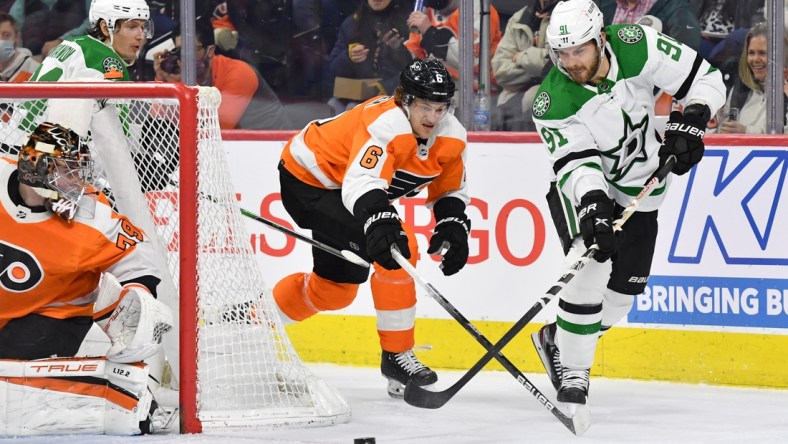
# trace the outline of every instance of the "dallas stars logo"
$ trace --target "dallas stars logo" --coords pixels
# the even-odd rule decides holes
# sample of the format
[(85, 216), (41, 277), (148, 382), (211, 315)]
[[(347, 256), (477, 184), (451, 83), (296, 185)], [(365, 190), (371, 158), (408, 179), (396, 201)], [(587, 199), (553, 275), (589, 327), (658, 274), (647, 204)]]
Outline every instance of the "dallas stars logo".
[(104, 79), (117, 79), (123, 77), (123, 66), (121, 61), (115, 58), (111, 57), (106, 57), (102, 63), (104, 71)]
[(641, 40), (643, 36), (643, 33), (640, 27), (632, 25), (633, 26), (628, 26), (619, 30), (617, 34), (620, 39), (625, 43), (629, 44), (633, 44)]
[(549, 94), (546, 92), (541, 92), (534, 101), (532, 108), (533, 113), (536, 117), (540, 117), (544, 115), (548, 110), (550, 106), (551, 100)]
[(634, 124), (626, 112), (622, 111), (624, 123), (624, 134), (620, 139), (618, 145), (607, 151), (602, 151), (602, 155), (606, 158), (613, 159), (613, 165), (609, 172), (614, 176), (609, 179), (612, 181), (618, 181), (629, 172), (636, 162), (646, 162), (648, 157), (644, 148), (649, 116), (645, 115), (639, 123)]

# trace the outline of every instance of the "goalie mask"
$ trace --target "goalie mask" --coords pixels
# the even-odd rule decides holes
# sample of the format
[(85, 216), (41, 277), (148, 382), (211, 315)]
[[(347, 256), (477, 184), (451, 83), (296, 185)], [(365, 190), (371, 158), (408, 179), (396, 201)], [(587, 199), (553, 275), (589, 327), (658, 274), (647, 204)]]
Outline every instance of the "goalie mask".
[(75, 132), (61, 125), (44, 122), (37, 127), (20, 150), (18, 161), (18, 179), (20, 183), (32, 187), (36, 193), (47, 199), (47, 207), (67, 221), (72, 221), (78, 209), (85, 210), (92, 217), (96, 201), (85, 195), (90, 186), (92, 180), (93, 164), (87, 147)]

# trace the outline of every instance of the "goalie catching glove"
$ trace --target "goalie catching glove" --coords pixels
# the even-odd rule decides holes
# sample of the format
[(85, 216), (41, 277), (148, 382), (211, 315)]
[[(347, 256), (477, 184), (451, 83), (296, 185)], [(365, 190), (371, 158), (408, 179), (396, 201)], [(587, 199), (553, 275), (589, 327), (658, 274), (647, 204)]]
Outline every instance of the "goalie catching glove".
[(665, 164), (670, 156), (675, 156), (676, 162), (672, 170), (673, 174), (682, 175), (687, 172), (702, 159), (705, 149), (703, 139), (710, 115), (708, 106), (700, 104), (693, 104), (686, 107), (683, 113), (676, 111), (672, 111), (666, 126), (665, 137), (659, 151), (660, 167)]
[(613, 203), (604, 191), (600, 190), (594, 190), (587, 193), (582, 197), (580, 205), (577, 209), (581, 234), (585, 245), (588, 248), (597, 243), (598, 250), (593, 258), (599, 262), (605, 262), (614, 254), (617, 248), (617, 240), (613, 228)]
[[(112, 309), (110, 318), (96, 320), (110, 339), (112, 344), (107, 354), (107, 359), (113, 362), (124, 363), (139, 362), (155, 354), (161, 346), (162, 335), (173, 327), (173, 315), (169, 307), (155, 299), (143, 285), (131, 284), (122, 287), (112, 274), (104, 272), (99, 288), (99, 293), (95, 306), (95, 313), (105, 313)], [(94, 320), (98, 315), (94, 314)]]
[(437, 221), (427, 252), (431, 254), (439, 254), (446, 244), (449, 249), (442, 254), (441, 269), (445, 276), (453, 275), (463, 268), (467, 262), (469, 254), (468, 239), (471, 223), (464, 212), (465, 204), (457, 198), (446, 197), (436, 202), (434, 209), (434, 214)]

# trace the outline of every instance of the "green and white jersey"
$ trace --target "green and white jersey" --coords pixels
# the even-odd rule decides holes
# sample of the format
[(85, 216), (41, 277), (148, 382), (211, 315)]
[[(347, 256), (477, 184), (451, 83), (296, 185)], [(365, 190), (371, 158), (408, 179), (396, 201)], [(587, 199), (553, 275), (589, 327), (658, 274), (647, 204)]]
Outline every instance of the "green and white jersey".
[[(536, 95), (532, 110), (538, 133), (548, 150), (554, 176), (569, 205), (576, 206), (584, 194), (594, 189), (603, 189), (618, 203), (625, 206), (641, 191), (644, 183), (659, 166), (658, 151), (661, 143), (655, 127), (655, 89), (662, 89), (683, 104), (698, 102), (708, 104), (712, 114), (725, 103), (725, 87), (720, 73), (689, 47), (648, 27), (637, 25), (615, 25), (604, 28), (607, 39), (605, 50), (611, 67), (606, 78), (596, 86), (578, 84), (555, 67), (548, 74)], [(664, 198), (668, 181), (640, 205), (643, 212), (657, 209)]]
[(50, 81), (67, 81), (74, 82), (111, 80), (116, 81), (129, 81), (130, 77), (125, 63), (113, 49), (95, 38), (85, 35), (64, 41), (49, 53), (30, 80), (43, 82)]
[[(95, 38), (87, 35), (66, 40), (51, 51), (34, 73), (29, 81), (34, 82), (89, 82), (112, 81), (130, 81), (130, 76), (126, 64), (113, 49)], [(30, 132), (35, 128), (42, 115), (47, 111), (48, 105), (47, 100), (35, 100), (21, 104), (27, 111), (19, 126), (21, 131)], [(121, 109), (121, 117), (126, 113), (126, 109)], [(124, 132), (128, 126), (123, 124)]]

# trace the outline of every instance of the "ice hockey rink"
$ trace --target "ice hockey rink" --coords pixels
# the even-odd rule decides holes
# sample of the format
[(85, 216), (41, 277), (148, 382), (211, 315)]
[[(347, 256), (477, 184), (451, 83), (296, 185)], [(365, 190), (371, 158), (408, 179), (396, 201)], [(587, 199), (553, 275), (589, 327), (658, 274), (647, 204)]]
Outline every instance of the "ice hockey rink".
[[(482, 443), (721, 443), (788, 443), (788, 391), (592, 378), (590, 389), (592, 425), (582, 437), (575, 437), (507, 372), (485, 371), (476, 376), (443, 407), (435, 410), (418, 409), (387, 396), (384, 381), (377, 369), (314, 364), (309, 367), (319, 376), (339, 390), (352, 407), (352, 418), (349, 423), (328, 427), (298, 429), (219, 431), (212, 431), (197, 435), (152, 435), (141, 437), (88, 436), (77, 438), (81, 443), (162, 443), (166, 442), (223, 443), (284, 443), (288, 444), (337, 443), (352, 444), (355, 438), (374, 437), (376, 444), (397, 443), (434, 443), (459, 444)], [(37, 443), (76, 442), (77, 437), (62, 437), (22, 438), (14, 442)], [(444, 388), (461, 376), (461, 372), (439, 371), (440, 379), (436, 389)], [(552, 388), (543, 374), (528, 374), (529, 379), (547, 394)]]

